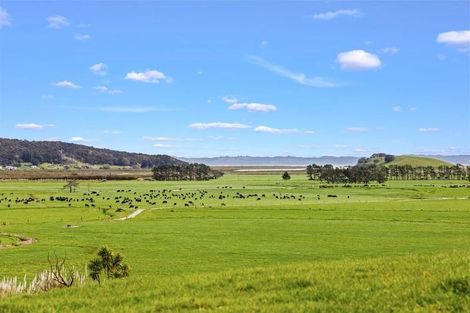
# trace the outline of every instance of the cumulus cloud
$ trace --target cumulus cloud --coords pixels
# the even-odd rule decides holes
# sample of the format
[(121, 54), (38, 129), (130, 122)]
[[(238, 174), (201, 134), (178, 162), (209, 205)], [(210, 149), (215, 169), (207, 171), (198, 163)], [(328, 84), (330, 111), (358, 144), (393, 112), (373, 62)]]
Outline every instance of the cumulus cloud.
[(132, 71), (126, 74), (125, 79), (148, 83), (158, 83), (161, 81), (171, 82), (171, 78), (167, 77), (164, 73), (157, 70), (147, 70), (143, 72), (140, 72)]
[(313, 87), (324, 88), (328, 88), (337, 86), (336, 84), (329, 81), (322, 77), (317, 76), (315, 77), (309, 77), (302, 73), (297, 73), (290, 70), (282, 66), (269, 63), (269, 62), (257, 56), (250, 56), (249, 59), (250, 62), (280, 76), (290, 79), (300, 84)]
[(386, 54), (395, 54), (399, 52), (399, 49), (395, 47), (389, 47), (381, 49), (382, 52)]
[(63, 88), (78, 89), (82, 87), (78, 85), (71, 81), (65, 80), (64, 81), (60, 81), (53, 84), (54, 86)]
[(83, 41), (91, 39), (91, 36), (89, 34), (85, 34), (77, 33), (74, 37), (76, 40)]
[(107, 73), (107, 65), (103, 63), (99, 63), (92, 65), (89, 69), (91, 70), (93, 74), (101, 76), (105, 76)]
[(444, 32), (437, 35), (436, 41), (439, 43), (444, 44), (455, 47), (461, 52), (466, 52), (466, 53), (470, 52), (470, 30), (463, 30), (461, 31), (454, 31)]
[(226, 96), (222, 98), (223, 101), (230, 104), (233, 104), (238, 102), (238, 99), (234, 97), (228, 96)]
[(368, 128), (364, 127), (350, 127), (345, 129), (347, 130), (345, 131), (350, 132), (357, 132), (355, 133), (360, 132), (358, 133), (364, 132), (368, 132)]
[(451, 45), (469, 45), (470, 43), (470, 30), (464, 30), (460, 31), (450, 31), (441, 33), (437, 35), (436, 41), (439, 43)]
[(209, 123), (193, 123), (189, 125), (190, 128), (201, 129), (243, 129), (250, 128), (250, 126), (244, 124), (238, 123), (215, 122), (211, 122)]
[(339, 9), (341, 10), (332, 11), (317, 13), (313, 15), (312, 16), (313, 19), (320, 20), (331, 20), (341, 16), (344, 16), (359, 17), (361, 14), (360, 10), (356, 9)]
[(48, 27), (58, 29), (66, 27), (68, 27), (70, 24), (67, 18), (63, 16), (52, 16), (47, 18), (48, 26)]
[(254, 103), (235, 103), (230, 106), (229, 107), (230, 110), (236, 110), (245, 109), (251, 112), (268, 112), (275, 111), (277, 110), (276, 106), (270, 104)]
[(4, 10), (1, 6), (0, 9), (0, 28), (1, 30), (4, 26), (5, 27), (11, 26), (11, 19), (9, 14), (5, 8)]
[(19, 129), (32, 130), (40, 130), (44, 128), (44, 125), (42, 125), (34, 123), (20, 123), (22, 124), (17, 124), (16, 123), (15, 128)]
[(426, 128), (418, 128), (417, 131), (420, 132), (436, 132), (440, 131), (440, 128), (430, 127)]
[(353, 50), (351, 51), (343, 52), (339, 53), (337, 57), (337, 61), (340, 65), (342, 69), (350, 69), (354, 70), (369, 69), (377, 68), (381, 66), (381, 62), (378, 56), (374, 54), (367, 52), (363, 50)]

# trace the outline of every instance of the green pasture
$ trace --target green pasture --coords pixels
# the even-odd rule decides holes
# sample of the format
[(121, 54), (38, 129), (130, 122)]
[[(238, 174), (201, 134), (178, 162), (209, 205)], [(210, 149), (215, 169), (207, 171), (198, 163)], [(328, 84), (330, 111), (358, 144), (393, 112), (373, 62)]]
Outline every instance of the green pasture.
[[(36, 242), (30, 245), (0, 248), (0, 276), (30, 277), (48, 267), (47, 255), (66, 256), (69, 263), (84, 269), (99, 247), (105, 245), (123, 254), (132, 271), (129, 278), (97, 285), (90, 281), (85, 286), (39, 294), (18, 296), (0, 300), (0, 312), (170, 312), (185, 311), (288, 312), (337, 311), (364, 312), (370, 304), (370, 312), (385, 311), (456, 311), (469, 308), (470, 292), (455, 292), (444, 286), (447, 279), (459, 279), (470, 282), (470, 183), (463, 181), (390, 181), (382, 185), (356, 186), (326, 185), (310, 181), (303, 175), (293, 175), (291, 181), (282, 181), (279, 175), (225, 175), (217, 181), (197, 182), (114, 181), (82, 181), (74, 193), (64, 189), (64, 181), (0, 181), (0, 233), (11, 233), (34, 238)], [(136, 206), (145, 211), (133, 219), (121, 221), (115, 220), (133, 213)], [(132, 199), (140, 198), (141, 202), (132, 201), (133, 208), (127, 203), (116, 203), (126, 197)], [(155, 197), (165, 189), (172, 199)], [(73, 201), (52, 201), (49, 197), (67, 197)], [(147, 203), (145, 199), (150, 194), (156, 196)], [(245, 198), (233, 198), (241, 193)]]

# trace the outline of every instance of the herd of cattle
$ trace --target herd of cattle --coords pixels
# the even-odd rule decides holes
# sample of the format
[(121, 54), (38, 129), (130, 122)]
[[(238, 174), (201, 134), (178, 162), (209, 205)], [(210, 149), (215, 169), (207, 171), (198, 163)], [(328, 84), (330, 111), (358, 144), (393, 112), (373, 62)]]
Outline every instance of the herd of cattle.
[[(224, 189), (232, 189), (229, 186), (217, 187), (225, 190), (213, 190), (210, 192), (207, 190), (185, 191), (180, 188), (176, 190), (166, 189), (157, 190), (152, 189), (144, 193), (139, 193), (130, 189), (119, 189), (112, 191), (93, 191), (81, 193), (75, 192), (49, 196), (45, 198), (32, 195), (25, 197), (19, 196), (14, 193), (0, 193), (0, 207), (5, 206), (9, 208), (13, 208), (38, 203), (42, 203), (48, 205), (63, 203), (65, 207), (72, 207), (99, 208), (105, 213), (111, 210), (121, 212), (127, 209), (132, 209), (158, 207), (213, 207), (226, 206), (229, 200), (234, 200), (236, 204), (244, 200), (252, 200), (261, 201), (269, 198), (281, 201), (288, 200), (302, 202), (307, 198), (301, 194), (272, 192), (266, 193), (249, 193)], [(313, 199), (321, 199), (320, 195), (311, 195)], [(336, 198), (338, 195), (326, 195), (330, 198)]]

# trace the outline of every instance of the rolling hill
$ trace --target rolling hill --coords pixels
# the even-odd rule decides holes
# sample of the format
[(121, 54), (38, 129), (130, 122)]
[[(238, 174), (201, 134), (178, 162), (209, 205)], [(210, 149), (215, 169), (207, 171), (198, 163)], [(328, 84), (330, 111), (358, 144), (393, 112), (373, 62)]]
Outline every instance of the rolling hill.
[(69, 164), (84, 163), (92, 165), (102, 165), (106, 164), (120, 166), (138, 166), (144, 168), (149, 168), (158, 165), (171, 164), (183, 164), (185, 162), (166, 155), (151, 155), (139, 153), (132, 153), (107, 149), (97, 148), (89, 146), (56, 141), (32, 141), (12, 139), (0, 138), (0, 166), (16, 166), (22, 163), (31, 163), (35, 165), (43, 163), (64, 164)]
[(422, 167), (430, 166), (434, 167), (445, 166), (452, 166), (453, 164), (449, 162), (442, 160), (434, 158), (422, 156), (410, 155), (398, 155), (398, 156), (383, 154), (385, 153), (379, 153), (371, 155), (369, 158), (361, 158), (358, 162), (358, 164), (379, 164), (387, 166), (394, 165), (409, 165), (415, 167), (421, 166)]

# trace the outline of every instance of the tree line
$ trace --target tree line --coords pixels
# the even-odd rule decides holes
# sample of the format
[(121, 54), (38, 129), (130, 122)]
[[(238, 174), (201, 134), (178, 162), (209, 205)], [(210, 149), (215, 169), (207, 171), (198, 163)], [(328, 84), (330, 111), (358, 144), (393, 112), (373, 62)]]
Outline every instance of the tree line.
[(163, 181), (188, 180), (205, 180), (216, 179), (224, 175), (221, 171), (213, 170), (208, 166), (204, 164), (196, 163), (186, 163), (184, 164), (172, 165), (162, 164), (164, 165), (155, 166), (152, 171), (153, 171), (153, 179)]
[(312, 164), (307, 166), (306, 172), (309, 179), (324, 181), (330, 183), (367, 183), (374, 181), (381, 183), (385, 182), (387, 179), (386, 169), (382, 166), (373, 164), (366, 164), (347, 167), (334, 167), (333, 165), (329, 164), (321, 166), (321, 165)]
[(368, 183), (372, 181), (382, 183), (388, 180), (470, 180), (470, 166), (459, 165), (434, 167), (430, 166), (419, 166), (415, 167), (408, 165), (392, 165), (386, 166), (375, 164), (360, 163), (358, 165), (346, 167), (335, 167), (329, 164), (323, 166), (314, 164), (307, 166), (306, 172), (309, 179), (323, 181), (330, 183)]

